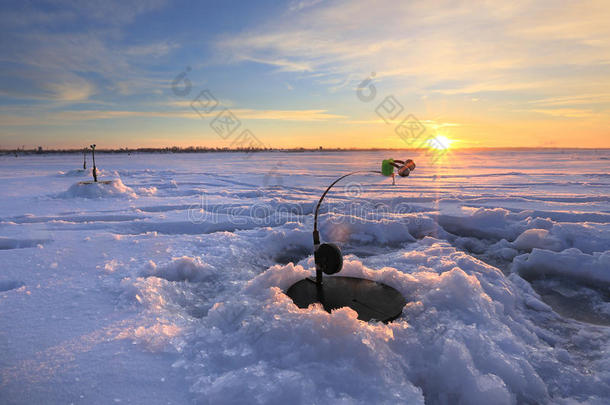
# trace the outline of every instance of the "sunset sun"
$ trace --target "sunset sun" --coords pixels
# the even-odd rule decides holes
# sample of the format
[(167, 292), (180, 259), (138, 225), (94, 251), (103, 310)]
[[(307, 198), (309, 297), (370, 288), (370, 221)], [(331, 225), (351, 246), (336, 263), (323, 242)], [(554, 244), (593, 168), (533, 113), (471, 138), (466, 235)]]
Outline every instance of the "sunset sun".
[(443, 135), (438, 135), (428, 140), (428, 147), (432, 149), (442, 150), (446, 150), (451, 148), (451, 145), (454, 141)]

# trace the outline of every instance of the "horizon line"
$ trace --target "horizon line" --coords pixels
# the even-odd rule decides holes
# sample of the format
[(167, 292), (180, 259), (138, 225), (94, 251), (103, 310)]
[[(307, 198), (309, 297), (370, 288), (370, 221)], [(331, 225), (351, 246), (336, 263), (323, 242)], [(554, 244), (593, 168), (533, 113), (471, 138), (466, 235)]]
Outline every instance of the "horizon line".
[[(164, 146), (166, 147), (106, 148), (102, 148), (96, 149), (97, 152), (108, 153), (122, 153), (141, 152), (145, 153), (164, 152), (182, 153), (213, 152), (240, 152), (244, 153), (255, 152), (322, 152), (327, 151), (338, 152), (343, 151), (347, 152), (354, 151), (415, 151), (422, 150), (422, 148), (391, 148), (373, 147), (369, 148), (351, 147), (345, 147), (326, 148), (322, 147), (314, 148), (296, 147), (242, 148), (191, 146), (184, 147), (172, 146)], [(560, 147), (548, 147), (544, 146), (536, 147), (506, 147), (458, 147), (450, 148), (451, 151), (514, 150), (610, 150), (610, 147), (576, 147), (572, 146)], [(19, 153), (34, 154), (57, 153), (82, 153), (85, 149), (90, 152), (90, 148), (61, 148), (45, 149), (39, 146), (38, 148), (26, 149), (21, 148), (11, 149), (0, 149), (0, 154), (10, 154)]]

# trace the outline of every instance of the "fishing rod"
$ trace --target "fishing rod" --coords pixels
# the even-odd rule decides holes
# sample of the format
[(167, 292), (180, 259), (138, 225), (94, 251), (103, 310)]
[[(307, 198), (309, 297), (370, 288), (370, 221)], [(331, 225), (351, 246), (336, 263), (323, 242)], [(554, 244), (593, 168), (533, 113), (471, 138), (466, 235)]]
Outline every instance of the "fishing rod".
[(332, 243), (320, 243), (320, 237), (317, 224), (320, 206), (322, 202), (333, 186), (346, 177), (356, 174), (372, 173), (395, 177), (395, 173), (402, 177), (407, 177), (415, 168), (415, 163), (410, 159), (405, 161), (388, 159), (382, 161), (381, 170), (359, 170), (342, 175), (331, 183), (326, 189), (320, 198), (315, 209), (313, 229), (314, 258), (316, 270), (316, 279), (307, 277), (295, 283), (285, 292), (299, 308), (307, 308), (314, 303), (321, 303), (324, 309), (329, 312), (335, 309), (348, 306), (358, 313), (358, 319), (365, 321), (374, 320), (385, 322), (389, 322), (400, 316), (406, 301), (399, 291), (383, 283), (356, 277), (347, 277), (341, 276), (327, 277), (323, 283), (323, 273), (330, 275), (340, 272), (343, 265), (342, 253), (337, 245)]
[(382, 166), (381, 170), (361, 170), (348, 173), (338, 178), (329, 185), (320, 198), (317, 204), (314, 215), (313, 238), (314, 254), (316, 265), (316, 284), (322, 285), (322, 272), (329, 274), (333, 274), (341, 270), (342, 266), (342, 256), (340, 250), (335, 244), (329, 243), (320, 244), (320, 238), (318, 228), (318, 215), (321, 204), (327, 194), (333, 186), (346, 177), (356, 174), (368, 173), (381, 174), (385, 176), (392, 176), (394, 185), (394, 168), (398, 169), (397, 174), (402, 177), (407, 177), (411, 171), (415, 169), (415, 163), (410, 159), (405, 161), (390, 159), (386, 159), (382, 161)]

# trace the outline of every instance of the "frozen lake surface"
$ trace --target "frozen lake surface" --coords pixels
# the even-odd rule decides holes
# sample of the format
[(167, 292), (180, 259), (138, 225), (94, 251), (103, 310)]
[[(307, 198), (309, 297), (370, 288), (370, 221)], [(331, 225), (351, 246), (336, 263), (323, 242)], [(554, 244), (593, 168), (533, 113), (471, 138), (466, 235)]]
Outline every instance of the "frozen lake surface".
[[(435, 165), (422, 153), (375, 152), (152, 154), (97, 154), (96, 159), (106, 185), (78, 185), (91, 176), (82, 169), (81, 155), (1, 156), (0, 166), (0, 403), (9, 404), (343, 403), (509, 404), (513, 403), (608, 404), (610, 397), (610, 151), (552, 151), (453, 152), (441, 165)], [(283, 293), (292, 283), (313, 273), (311, 234), (314, 205), (325, 187), (340, 175), (355, 170), (378, 170), (381, 158), (414, 158), (418, 169), (392, 187), (390, 179), (374, 175), (353, 175), (337, 185), (325, 200), (320, 219), (322, 239), (340, 244), (345, 255), (343, 274), (379, 280), (399, 290), (408, 301), (399, 320), (386, 325), (360, 322), (348, 307), (329, 314), (317, 306), (299, 310)]]

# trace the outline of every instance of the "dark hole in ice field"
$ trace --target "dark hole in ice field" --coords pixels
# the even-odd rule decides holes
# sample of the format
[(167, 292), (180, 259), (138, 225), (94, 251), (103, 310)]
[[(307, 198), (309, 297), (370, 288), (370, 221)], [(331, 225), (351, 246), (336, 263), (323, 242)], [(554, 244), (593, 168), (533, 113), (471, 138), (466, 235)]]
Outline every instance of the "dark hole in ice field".
[[(548, 276), (544, 278), (526, 278), (536, 292), (540, 295), (541, 299), (557, 313), (564, 317), (591, 324), (610, 326), (610, 287), (583, 286), (572, 280)], [(500, 269), (507, 277), (510, 273), (510, 261), (484, 255), (471, 253), (471, 255), (488, 264)]]
[(0, 292), (8, 291), (11, 290), (19, 288), (25, 285), (23, 282), (11, 280), (0, 280)]
[(301, 246), (289, 246), (273, 256), (273, 260), (278, 263), (283, 265), (287, 264), (291, 262), (296, 264), (303, 259), (307, 258), (308, 256), (312, 254), (311, 250), (305, 247)]
[[(569, 279), (549, 276), (541, 278), (525, 278), (540, 296), (542, 300), (561, 316), (583, 322), (592, 324), (610, 326), (610, 286), (584, 285)], [(507, 277), (510, 273), (510, 267), (513, 261), (494, 255), (487, 254), (487, 249), (493, 244), (492, 240), (469, 237), (467, 238), (462, 237), (450, 241), (453, 246), (484, 262), (501, 270)]]
[(204, 317), (208, 314), (210, 307), (194, 307), (190, 308), (186, 308), (186, 312), (191, 316), (199, 319)]
[(171, 297), (172, 301), (180, 306), (189, 315), (195, 318), (202, 318), (206, 316), (213, 305), (218, 299), (214, 298), (225, 290), (218, 279), (213, 281), (194, 282), (184, 281), (178, 281), (174, 282), (177, 288), (177, 293)]
[(371, 256), (375, 256), (389, 253), (402, 248), (399, 244), (399, 246), (389, 245), (391, 246), (367, 245), (346, 245), (342, 247), (343, 255), (352, 254), (360, 258), (366, 258)]
[(24, 239), (15, 239), (0, 237), (0, 250), (6, 250), (35, 247), (39, 244), (43, 244), (47, 242), (46, 240)]
[(552, 307), (554, 311), (563, 316), (587, 323), (601, 325), (610, 326), (610, 286), (601, 287), (589, 285), (585, 286), (577, 283), (570, 279), (553, 277), (547, 277), (528, 280), (545, 303)]

